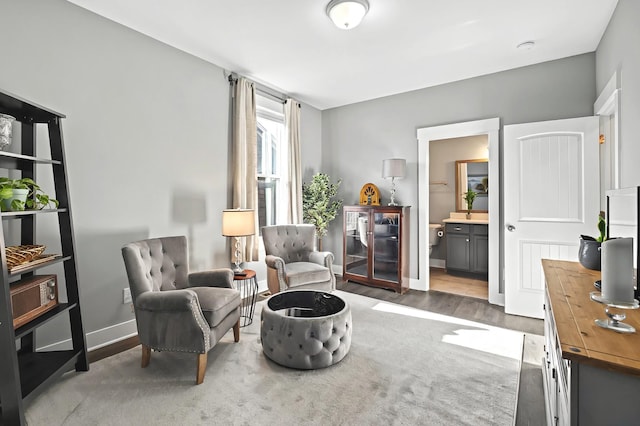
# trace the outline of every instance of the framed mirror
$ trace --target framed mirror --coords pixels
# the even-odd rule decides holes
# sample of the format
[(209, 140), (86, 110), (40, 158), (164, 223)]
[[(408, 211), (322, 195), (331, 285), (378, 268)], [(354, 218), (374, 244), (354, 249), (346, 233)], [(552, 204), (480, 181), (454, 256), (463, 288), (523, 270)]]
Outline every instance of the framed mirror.
[(488, 212), (488, 193), (489, 189), (488, 174), (488, 159), (472, 159), (470, 160), (460, 160), (456, 161), (456, 178), (455, 182), (456, 204), (456, 211), (463, 212), (467, 211), (464, 195), (468, 190), (473, 190), (476, 194), (471, 212)]

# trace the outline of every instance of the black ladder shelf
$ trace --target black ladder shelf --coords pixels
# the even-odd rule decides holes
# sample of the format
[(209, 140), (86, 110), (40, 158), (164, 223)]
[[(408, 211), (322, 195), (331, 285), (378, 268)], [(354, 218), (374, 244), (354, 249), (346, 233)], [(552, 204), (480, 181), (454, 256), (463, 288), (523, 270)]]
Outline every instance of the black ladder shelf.
[[(0, 283), (0, 425), (25, 425), (25, 404), (59, 376), (70, 370), (87, 371), (89, 367), (79, 299), (75, 248), (62, 134), (61, 121), (66, 116), (8, 93), (0, 91), (0, 112), (13, 116), (21, 125), (21, 154), (0, 151), (0, 170), (20, 170), (23, 177), (35, 178), (37, 164), (51, 164), (56, 198), (59, 202), (58, 208), (19, 212), (0, 212), (2, 223), (19, 220), (21, 244), (36, 244), (36, 218), (42, 214), (57, 214), (62, 254), (50, 260), (12, 273), (7, 268), (4, 226), (0, 227), (0, 256), (1, 260)], [(63, 265), (67, 301), (14, 330), (10, 291), (11, 284), (15, 284), (17, 278), (28, 278), (38, 269), (55, 263)], [(37, 328), (60, 315), (68, 315), (72, 342), (72, 350), (50, 351), (36, 351), (34, 334)], [(51, 154), (51, 159), (36, 157), (36, 125), (40, 123), (47, 125)], [(20, 350), (15, 344), (19, 338)]]

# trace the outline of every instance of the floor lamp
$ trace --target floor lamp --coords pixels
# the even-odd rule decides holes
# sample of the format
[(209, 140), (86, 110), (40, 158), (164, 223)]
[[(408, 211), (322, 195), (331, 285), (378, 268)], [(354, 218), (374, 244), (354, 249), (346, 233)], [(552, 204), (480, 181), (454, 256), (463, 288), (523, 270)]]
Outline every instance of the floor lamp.
[(223, 211), (222, 222), (222, 235), (228, 237), (235, 237), (235, 266), (233, 269), (234, 274), (240, 274), (244, 270), (240, 267), (242, 255), (240, 248), (240, 237), (250, 236), (255, 234), (255, 214), (254, 210), (246, 209), (231, 209)]

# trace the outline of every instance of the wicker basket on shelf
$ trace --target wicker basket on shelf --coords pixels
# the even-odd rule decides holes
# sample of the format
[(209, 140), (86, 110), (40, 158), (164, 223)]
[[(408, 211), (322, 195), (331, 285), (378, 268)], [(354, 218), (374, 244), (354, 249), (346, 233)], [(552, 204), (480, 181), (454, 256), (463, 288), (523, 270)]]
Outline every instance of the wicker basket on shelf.
[(37, 258), (44, 252), (46, 246), (42, 245), (22, 245), (18, 246), (8, 246), (5, 251), (7, 260), (7, 267), (10, 269), (18, 265), (28, 263)]

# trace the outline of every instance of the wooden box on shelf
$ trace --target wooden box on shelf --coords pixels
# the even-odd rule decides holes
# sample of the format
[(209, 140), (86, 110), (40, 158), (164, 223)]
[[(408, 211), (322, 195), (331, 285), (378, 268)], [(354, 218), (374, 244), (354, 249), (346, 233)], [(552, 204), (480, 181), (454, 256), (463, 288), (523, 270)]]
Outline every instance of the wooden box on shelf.
[(13, 320), (13, 328), (17, 328), (38, 317), (58, 305), (58, 292), (57, 279), (56, 275), (37, 275), (12, 283), (10, 290)]

